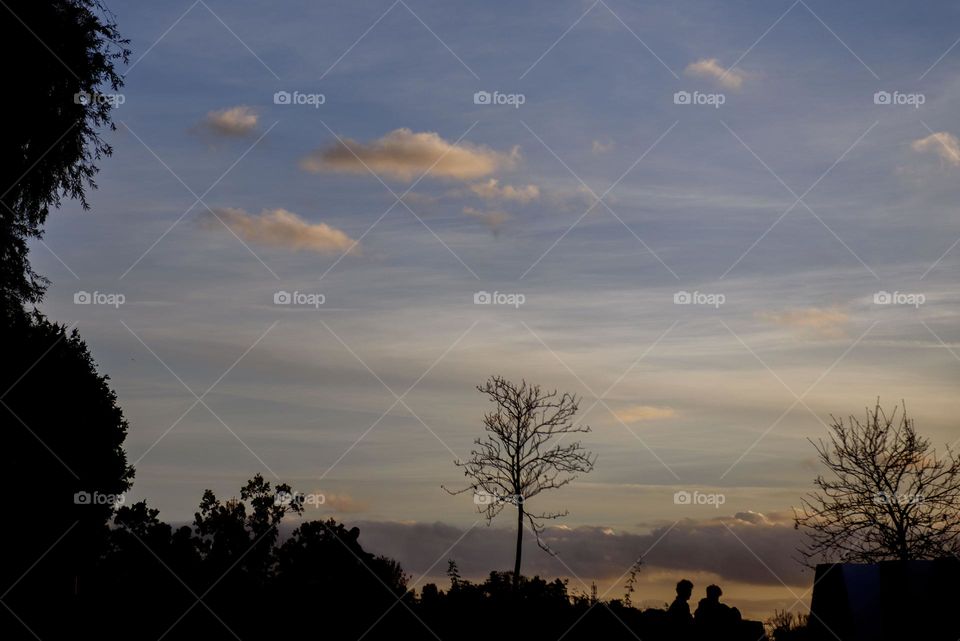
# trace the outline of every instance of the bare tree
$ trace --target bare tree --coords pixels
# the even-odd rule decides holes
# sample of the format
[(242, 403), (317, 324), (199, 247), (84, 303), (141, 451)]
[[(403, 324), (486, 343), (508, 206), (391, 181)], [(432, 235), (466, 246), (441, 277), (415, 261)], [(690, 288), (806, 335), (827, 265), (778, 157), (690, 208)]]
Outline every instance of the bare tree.
[(882, 560), (933, 559), (960, 551), (960, 461), (948, 446), (944, 456), (938, 456), (927, 439), (918, 436), (904, 406), (898, 418), (898, 408), (888, 417), (877, 401), (873, 409), (867, 409), (865, 422), (851, 415), (846, 423), (833, 417), (828, 441), (812, 442), (830, 477), (819, 475), (815, 481), (817, 490), (803, 499), (801, 507), (795, 510), (795, 526), (807, 530), (808, 542), (800, 551), (804, 564), (813, 566), (817, 561), (875, 562)]
[(569, 393), (559, 395), (557, 391), (543, 392), (540, 387), (523, 381), (518, 385), (498, 376), (493, 376), (476, 389), (489, 397), (496, 407), (482, 417), (486, 435), (475, 440), (475, 447), (466, 461), (455, 461), (469, 481), (469, 485), (461, 490), (447, 491), (456, 494), (472, 491), (478, 511), (486, 517), (488, 524), (509, 504), (517, 508), (517, 534), (513, 585), (519, 585), (524, 521), (528, 522), (540, 548), (553, 554), (541, 539), (545, 521), (565, 516), (567, 512), (530, 512), (527, 506), (529, 500), (546, 490), (559, 488), (593, 469), (596, 457), (583, 448), (579, 441), (563, 444), (558, 443), (567, 434), (591, 431), (588, 426), (574, 425), (573, 418), (578, 409), (578, 399)]

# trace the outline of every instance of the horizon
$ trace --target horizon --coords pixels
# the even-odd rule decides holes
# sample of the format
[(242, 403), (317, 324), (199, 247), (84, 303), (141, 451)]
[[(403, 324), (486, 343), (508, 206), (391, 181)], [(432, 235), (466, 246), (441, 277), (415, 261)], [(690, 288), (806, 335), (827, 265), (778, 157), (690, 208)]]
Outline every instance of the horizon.
[(813, 574), (796, 563), (793, 512), (821, 469), (811, 440), (825, 437), (832, 417), (863, 416), (866, 407), (904, 407), (937, 450), (958, 443), (955, 392), (960, 366), (960, 299), (953, 279), (960, 262), (955, 190), (959, 170), (960, 10), (944, 1), (907, 9), (895, 1), (846, 6), (798, 0), (753, 7), (706, 2), (633, 6), (611, 1), (456, 6), (409, 0), (326, 7), (298, 1), (269, 9), (199, 0), (157, 6), (113, 0), (108, 3), (133, 51), (122, 90), (93, 98), (114, 101), (113, 156), (102, 158), (88, 213), (66, 199), (30, 248), (31, 264), (52, 283), (39, 309), (51, 319), (78, 329), (117, 395), (131, 428), (123, 446), (137, 473), (124, 503), (146, 500), (169, 523), (189, 522), (205, 488), (229, 498), (254, 474), (325, 498), (305, 515), (359, 526), (363, 546), (399, 560), (417, 587), (443, 581), (447, 558), (456, 559), (468, 579), (511, 567), (511, 514), (507, 512), (487, 530), (471, 496), (444, 492), (465, 485), (454, 460), (467, 458), (490, 404), (475, 388), (494, 374), (579, 397), (576, 424), (592, 427), (578, 438), (597, 458), (595, 470), (535, 499), (536, 509), (570, 512), (549, 524), (556, 559), (524, 541), (524, 574), (570, 578), (570, 589), (620, 595), (632, 560), (643, 554), (636, 601), (668, 603), (679, 578), (723, 585), (724, 599), (754, 618), (808, 608)]

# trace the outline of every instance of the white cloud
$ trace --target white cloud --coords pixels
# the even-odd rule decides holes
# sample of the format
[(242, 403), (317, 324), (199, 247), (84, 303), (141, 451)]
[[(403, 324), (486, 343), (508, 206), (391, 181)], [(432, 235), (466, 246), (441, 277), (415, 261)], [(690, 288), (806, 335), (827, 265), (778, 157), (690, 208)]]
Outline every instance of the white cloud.
[(298, 251), (303, 250), (321, 253), (338, 253), (346, 251), (356, 252), (358, 248), (352, 239), (343, 232), (323, 223), (311, 224), (292, 212), (282, 209), (263, 210), (259, 215), (250, 214), (239, 208), (213, 208), (213, 214), (206, 214), (203, 221), (206, 226), (211, 228), (222, 227), (217, 218), (241, 238), (252, 243)]
[(535, 185), (529, 184), (521, 187), (517, 187), (510, 185), (500, 185), (498, 179), (490, 178), (487, 182), (473, 184), (469, 186), (470, 191), (481, 198), (488, 199), (495, 199), (510, 200), (522, 203), (527, 203), (540, 197), (540, 189)]
[(499, 169), (513, 167), (519, 158), (519, 147), (514, 147), (508, 152), (499, 152), (485, 146), (462, 142), (455, 145), (447, 141), (435, 132), (414, 132), (406, 127), (391, 131), (379, 139), (366, 143), (346, 138), (328, 147), (315, 150), (302, 159), (300, 165), (303, 170), (313, 173), (327, 172), (365, 173), (369, 170), (400, 180), (411, 180), (425, 173), (431, 177), (464, 180), (470, 180), (486, 176)]
[(246, 106), (238, 106), (230, 108), (209, 112), (203, 123), (207, 130), (220, 135), (238, 137), (247, 135), (254, 131), (258, 122), (258, 116), (254, 110)]
[(727, 69), (720, 65), (719, 61), (715, 58), (701, 59), (688, 65), (685, 69), (685, 74), (692, 76), (711, 78), (722, 86), (728, 89), (739, 89), (742, 85), (745, 77), (743, 73), (734, 69)]
[(936, 132), (924, 138), (920, 139), (914, 141), (911, 146), (914, 151), (921, 152), (929, 152), (937, 154), (941, 159), (954, 166), (960, 166), (960, 140), (955, 136), (947, 132)]

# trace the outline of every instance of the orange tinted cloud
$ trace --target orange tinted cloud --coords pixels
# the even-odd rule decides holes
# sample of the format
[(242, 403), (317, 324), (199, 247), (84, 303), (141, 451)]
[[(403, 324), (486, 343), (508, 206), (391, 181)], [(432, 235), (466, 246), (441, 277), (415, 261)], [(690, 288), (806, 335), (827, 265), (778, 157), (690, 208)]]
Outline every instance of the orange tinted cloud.
[(469, 180), (486, 176), (499, 169), (512, 167), (519, 158), (519, 148), (515, 147), (508, 152), (499, 152), (484, 146), (461, 142), (455, 145), (447, 141), (435, 132), (414, 132), (406, 127), (391, 131), (379, 139), (366, 143), (346, 138), (328, 147), (315, 150), (302, 159), (300, 165), (303, 170), (313, 173), (329, 172), (364, 173), (368, 170), (400, 180), (411, 180), (425, 173), (430, 177), (463, 180)]

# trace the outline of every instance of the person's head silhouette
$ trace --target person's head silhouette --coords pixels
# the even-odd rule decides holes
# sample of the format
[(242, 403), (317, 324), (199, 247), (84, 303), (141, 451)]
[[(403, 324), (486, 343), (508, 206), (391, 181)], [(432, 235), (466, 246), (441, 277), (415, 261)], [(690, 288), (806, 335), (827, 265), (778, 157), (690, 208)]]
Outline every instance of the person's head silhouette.
[(720, 587), (714, 584), (710, 584), (706, 589), (707, 599), (711, 601), (718, 602), (721, 595), (722, 595), (722, 591)]
[(676, 586), (677, 597), (685, 602), (690, 599), (694, 587), (692, 582), (686, 579), (681, 579)]

